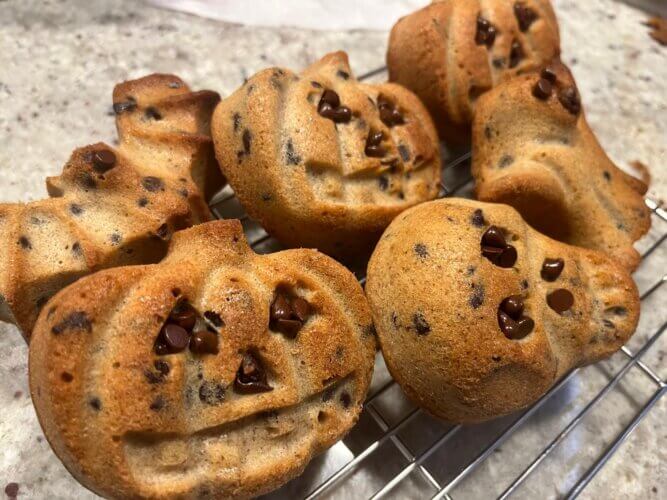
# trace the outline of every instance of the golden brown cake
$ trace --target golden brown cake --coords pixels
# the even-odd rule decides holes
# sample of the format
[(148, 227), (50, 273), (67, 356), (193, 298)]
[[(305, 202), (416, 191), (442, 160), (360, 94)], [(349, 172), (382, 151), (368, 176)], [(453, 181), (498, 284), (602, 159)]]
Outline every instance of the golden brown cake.
[(175, 233), (167, 256), (160, 264), (115, 268), (84, 277), (57, 294), (45, 306), (36, 324), (30, 347), (30, 388), (37, 414), (49, 443), (71, 473), (86, 487), (107, 498), (127, 499), (216, 498), (246, 498), (268, 492), (301, 473), (312, 457), (337, 442), (357, 422), (372, 375), (376, 342), (370, 312), (361, 288), (353, 275), (338, 263), (314, 250), (300, 249), (259, 256), (249, 248), (238, 220), (209, 222)]
[(391, 31), (387, 54), (387, 62), (390, 80), (406, 87), (414, 92), (428, 108), (438, 128), (441, 138), (452, 144), (466, 143), (469, 139), (473, 111), (478, 97), (508, 77), (538, 68), (560, 54), (557, 19), (548, 0), (491, 0), (483, 2), (479, 0), (446, 0), (435, 2), (399, 20)]
[(571, 246), (552, 240), (529, 227), (511, 206), (458, 199), (444, 199), (419, 205), (399, 215), (385, 231), (369, 263), (366, 291), (386, 364), (395, 379), (414, 402), (438, 418), (456, 422), (478, 422), (528, 407), (569, 370), (611, 355), (628, 340), (636, 328), (640, 307), (637, 289), (626, 269), (600, 252)]
[(643, 199), (647, 185), (617, 168), (607, 156), (587, 124), (575, 83), (568, 69), (560, 63), (552, 63), (544, 70), (512, 79), (499, 86), (481, 98), (478, 104), (473, 125), (473, 151), (472, 172), (476, 181), (476, 196), (481, 200), (508, 204), (516, 208), (528, 223), (545, 234), (570, 244), (603, 251), (633, 271), (641, 259), (632, 244), (650, 228), (650, 212)]
[(217, 106), (213, 117), (212, 132), (218, 162), (247, 213), (288, 246), (313, 247), (340, 258), (359, 257), (370, 250), (390, 221), (405, 208), (437, 196), (440, 176), (440, 159), (437, 135), (427, 112), (413, 93), (395, 84), (361, 84), (352, 75), (346, 53), (336, 52), (326, 56), (298, 75), (286, 69), (273, 68), (262, 71), (249, 79), (243, 86)]
[(220, 96), (210, 91), (193, 92), (175, 75), (154, 75), (120, 84), (114, 89), (113, 100), (120, 143), (117, 148), (100, 143), (75, 150), (60, 176), (46, 179), (50, 198), (29, 203), (0, 204), (0, 319), (17, 324), (27, 340), (41, 307), (54, 293), (79, 277), (99, 269), (127, 264), (157, 262), (165, 253), (171, 232), (211, 218), (206, 202), (224, 182), (215, 162), (210, 135), (210, 117)]

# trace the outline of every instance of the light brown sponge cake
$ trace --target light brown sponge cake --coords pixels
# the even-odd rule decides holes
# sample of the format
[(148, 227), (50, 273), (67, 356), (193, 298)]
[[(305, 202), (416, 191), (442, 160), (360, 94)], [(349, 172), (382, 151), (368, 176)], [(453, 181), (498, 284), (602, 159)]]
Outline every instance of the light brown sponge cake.
[(210, 91), (192, 92), (177, 76), (156, 74), (115, 86), (113, 100), (120, 145), (116, 148), (100, 143), (75, 150), (59, 176), (46, 179), (50, 198), (29, 203), (0, 204), (0, 320), (16, 323), (27, 340), (40, 309), (53, 294), (79, 277), (99, 269), (127, 264), (157, 262), (166, 252), (167, 242), (174, 231), (211, 218), (206, 202), (224, 181), (215, 162), (210, 134), (210, 117), (220, 96)]
[(466, 143), (470, 136), (470, 127), (477, 98), (506, 78), (538, 68), (559, 55), (560, 49), (558, 26), (554, 12), (548, 0), (446, 0), (435, 2), (399, 20), (392, 29), (388, 43), (387, 60), (390, 80), (406, 87), (415, 93), (428, 108), (438, 128), (441, 137), (452, 145)]
[(530, 406), (570, 369), (603, 359), (618, 350), (636, 330), (640, 306), (637, 289), (626, 269), (602, 253), (557, 242), (531, 229), (511, 206), (457, 199), (444, 199), (419, 205), (401, 214), (388, 226), (369, 262), (366, 291), (387, 367), (409, 397), (432, 415), (452, 422), (480, 422)]
[(246, 211), (284, 244), (294, 247), (312, 247), (340, 258), (367, 256), (384, 229), (397, 214), (408, 207), (436, 197), (440, 175), (439, 140), (427, 111), (412, 93), (395, 84), (361, 84), (353, 77), (345, 52), (336, 52), (326, 56), (298, 75), (287, 69), (274, 68), (264, 70), (252, 77), (238, 90), (219, 104), (214, 113), (212, 130), (218, 162)]
[(370, 311), (359, 283), (342, 265), (314, 250), (300, 249), (259, 256), (248, 247), (239, 221), (208, 222), (174, 234), (167, 257), (160, 264), (114, 268), (85, 277), (58, 293), (44, 308), (36, 324), (30, 347), (29, 371), (32, 399), (47, 439), (67, 468), (84, 486), (105, 497), (118, 499), (245, 498), (268, 492), (301, 473), (312, 457), (340, 440), (357, 421), (371, 380), (376, 344)]
[(571, 74), (564, 65), (554, 62), (541, 71), (509, 80), (482, 97), (477, 105), (473, 127), (472, 172), (476, 182), (476, 196), (481, 200), (508, 204), (516, 208), (529, 224), (547, 235), (570, 244), (603, 251), (632, 271), (641, 260), (633, 245), (650, 227), (650, 211), (644, 202), (645, 184), (616, 167), (601, 147), (586, 121), (576, 86)]

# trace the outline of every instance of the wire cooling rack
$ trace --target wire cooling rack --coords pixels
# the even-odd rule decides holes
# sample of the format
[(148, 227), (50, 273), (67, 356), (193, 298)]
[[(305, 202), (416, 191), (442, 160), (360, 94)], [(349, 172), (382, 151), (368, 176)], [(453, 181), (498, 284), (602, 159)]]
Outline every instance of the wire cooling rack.
[[(574, 498), (580, 494), (666, 393), (667, 387), (663, 378), (642, 359), (667, 328), (667, 318), (652, 317), (649, 325), (642, 321), (633, 339), (608, 361), (569, 372), (529, 409), (485, 424), (472, 426), (450, 425), (433, 419), (408, 401), (388, 373), (379, 353), (374, 378), (359, 423), (344, 440), (336, 445), (322, 458), (314, 460), (303, 475), (273, 494), (271, 498), (432, 498), (475, 497), (479, 498), (540, 495)], [(663, 259), (658, 254), (667, 239), (667, 212), (651, 199), (645, 199), (652, 213), (652, 230), (643, 241), (642, 263), (635, 277), (641, 290), (642, 314), (646, 312), (648, 303), (667, 281)], [(241, 219), (251, 247), (262, 254), (283, 248), (243, 211), (229, 185), (211, 202), (212, 212), (219, 218)], [(444, 155), (439, 197), (471, 197), (473, 181), (469, 170), (470, 152), (453, 158)], [(358, 80), (367, 80), (384, 72), (387, 68), (381, 67), (360, 76)], [(356, 273), (362, 285), (366, 283), (363, 270)], [(613, 422), (609, 426), (604, 417), (610, 415)]]

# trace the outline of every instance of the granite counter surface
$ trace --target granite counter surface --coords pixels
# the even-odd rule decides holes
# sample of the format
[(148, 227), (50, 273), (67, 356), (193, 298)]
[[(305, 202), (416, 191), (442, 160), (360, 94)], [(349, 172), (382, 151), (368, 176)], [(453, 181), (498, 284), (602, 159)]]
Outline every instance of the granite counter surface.
[[(341, 49), (348, 52), (357, 75), (382, 65), (388, 33), (371, 31), (317, 32), (293, 29), (248, 28), (157, 9), (135, 1), (68, 0), (62, 1), (0, 0), (0, 154), (1, 202), (28, 201), (45, 197), (44, 176), (58, 174), (74, 148), (99, 141), (114, 142), (114, 121), (110, 106), (113, 84), (153, 72), (177, 73), (195, 89), (211, 88), (226, 96), (248, 76), (270, 64), (302, 68), (326, 52)], [(637, 159), (650, 167), (654, 179), (648, 195), (658, 200), (667, 199), (667, 49), (648, 37), (644, 13), (611, 0), (554, 0), (561, 27), (564, 60), (573, 68), (592, 127), (612, 158), (622, 167)], [(0, 330), (0, 486), (17, 481), (21, 498), (96, 498), (73, 479), (52, 452), (39, 427), (30, 400), (27, 379), (27, 347), (14, 327), (2, 324)], [(545, 406), (477, 470), (471, 479), (463, 482), (452, 492), (455, 498), (483, 498), (499, 493), (620, 368), (626, 359), (621, 355), (579, 372), (560, 396)], [(634, 368), (548, 459), (517, 493), (519, 498), (554, 498), (566, 492), (655, 390), (643, 374)], [(664, 498), (667, 487), (667, 401), (664, 397), (584, 492), (583, 497)], [(667, 287), (663, 287), (645, 301), (639, 331), (630, 345), (635, 348), (667, 320)], [(667, 269), (667, 245), (661, 246), (635, 274), (641, 292), (647, 290)], [(349, 483), (359, 492), (370, 493), (385, 481), (381, 466), (374, 468), (370, 463), (367, 472), (375, 477), (355, 475)], [(666, 340), (660, 339), (644, 359), (664, 380)], [(476, 435), (491, 431), (491, 425), (484, 430), (474, 427), (447, 451), (471, 448)], [(654, 229), (638, 247), (646, 249), (667, 231), (667, 225), (654, 217)], [(435, 455), (429, 463), (445, 478), (451, 456)], [(438, 424), (428, 421), (414, 437), (417, 448)], [(351, 490), (334, 490), (335, 496), (345, 498)]]

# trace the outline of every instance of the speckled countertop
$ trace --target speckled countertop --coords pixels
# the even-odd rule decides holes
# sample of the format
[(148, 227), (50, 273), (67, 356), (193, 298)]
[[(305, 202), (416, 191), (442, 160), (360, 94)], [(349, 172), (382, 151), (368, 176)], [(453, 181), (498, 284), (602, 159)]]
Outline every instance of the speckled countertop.
[[(29, 201), (45, 196), (44, 176), (58, 174), (73, 148), (102, 140), (113, 143), (115, 131), (109, 101), (114, 83), (153, 72), (177, 73), (195, 88), (211, 88), (227, 96), (246, 77), (268, 65), (284, 65), (299, 69), (331, 50), (346, 50), (357, 75), (383, 64), (387, 32), (319, 32), (291, 29), (248, 28), (155, 9), (135, 1), (64, 0), (60, 1), (0, 0), (0, 176), (2, 183), (0, 201)], [(590, 122), (610, 156), (622, 167), (637, 159), (650, 167), (654, 180), (648, 195), (658, 200), (667, 199), (667, 50), (648, 37), (644, 13), (610, 0), (554, 0), (561, 26), (564, 60), (571, 66), (577, 79)], [(55, 457), (43, 437), (30, 402), (26, 369), (27, 347), (12, 326), (0, 324), (0, 487), (17, 481), (21, 498), (93, 498), (92, 494), (78, 485)], [(581, 371), (565, 388), (452, 493), (455, 498), (482, 498), (499, 493), (626, 362), (620, 354), (610, 360)], [(516, 495), (521, 498), (556, 497), (567, 491), (651, 395), (654, 388), (642, 373), (634, 368), (526, 482)], [(667, 401), (664, 397), (584, 492), (584, 497), (609, 497), (664, 498), (667, 487)], [(440, 478), (447, 478), (453, 455), (468, 456), (478, 436), (494, 432), (503, 422), (469, 428), (441, 454), (436, 453), (428, 463)], [(667, 287), (663, 287), (644, 301), (639, 331), (629, 345), (636, 350), (667, 318)], [(647, 290), (667, 269), (667, 245), (661, 246), (635, 274), (641, 292)], [(350, 481), (356, 494), (370, 494), (388, 479), (383, 474), (390, 459), (385, 457), (385, 463), (369, 464), (365, 475), (354, 475)], [(427, 420), (403, 437), (418, 449), (443, 430), (441, 424)], [(663, 379), (667, 374), (663, 359), (667, 344), (663, 338), (643, 358)], [(667, 224), (655, 219), (652, 231), (638, 246), (645, 250), (667, 230)], [(398, 419), (404, 403), (399, 392), (388, 411)], [(333, 492), (342, 498), (351, 493), (343, 488)], [(354, 435), (345, 442), (352, 448), (358, 444)], [(323, 458), (310, 468), (323, 467)]]

